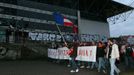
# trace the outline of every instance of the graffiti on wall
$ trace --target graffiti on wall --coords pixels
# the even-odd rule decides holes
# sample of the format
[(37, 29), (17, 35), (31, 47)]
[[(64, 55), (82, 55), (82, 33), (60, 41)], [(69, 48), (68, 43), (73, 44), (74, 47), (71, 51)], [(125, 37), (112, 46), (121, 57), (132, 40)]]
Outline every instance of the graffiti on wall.
[[(58, 34), (50, 33), (29, 33), (29, 38), (30, 36), (31, 40), (39, 40), (48, 41), (52, 41), (61, 42), (62, 40), (62, 36)], [(69, 34), (65, 34), (63, 35), (66, 41), (71, 42), (73, 40), (73, 36)]]
[(98, 42), (99, 41), (106, 42), (107, 41), (107, 37), (102, 35), (99, 35), (95, 34), (97, 35), (85, 34), (81, 34), (80, 37), (81, 37), (81, 41), (90, 42), (94, 41)]
[[(61, 42), (62, 40), (62, 36), (60, 34), (48, 33), (37, 33), (31, 32), (30, 31), (29, 36), (31, 39), (32, 40), (38, 40), (51, 41)], [(77, 39), (81, 41), (83, 42), (87, 42), (98, 41), (96, 42), (101, 41), (106, 42), (107, 41), (107, 37), (105, 36), (99, 35), (95, 34), (97, 35), (83, 34), (79, 34), (81, 35), (78, 35)], [(72, 34), (63, 34), (64, 37), (66, 41), (71, 42), (74, 40), (72, 39), (76, 39), (76, 38), (77, 37)]]

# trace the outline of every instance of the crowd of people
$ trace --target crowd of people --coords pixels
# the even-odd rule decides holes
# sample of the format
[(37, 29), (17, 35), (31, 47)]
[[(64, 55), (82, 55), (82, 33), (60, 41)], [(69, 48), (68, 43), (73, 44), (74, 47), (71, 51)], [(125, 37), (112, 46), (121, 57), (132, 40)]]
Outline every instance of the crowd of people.
[[(116, 62), (124, 63), (125, 65), (126, 70), (128, 68), (134, 68), (134, 46), (129, 44), (129, 43), (126, 42), (125, 44), (119, 44), (116, 40), (112, 39), (109, 39), (108, 41), (104, 43), (105, 42), (100, 41), (98, 42), (94, 42), (94, 41), (90, 43), (84, 42), (79, 42), (78, 40), (72, 41), (74, 42), (70, 44), (66, 44), (66, 42), (63, 46), (68, 48), (70, 51), (69, 56), (70, 54), (71, 59), (69, 59), (67, 66), (72, 68), (70, 72), (72, 73), (77, 72), (79, 72), (80, 67), (81, 68), (85, 68), (90, 69), (92, 70), (97, 69), (98, 72), (103, 72), (105, 74), (109, 72), (110, 70), (110, 75), (120, 74), (121, 71), (120, 70), (116, 65)], [(81, 46), (97, 46), (96, 57), (96, 62), (92, 62), (78, 61), (74, 59), (77, 57), (77, 48)], [(58, 47), (63, 47), (59, 44), (57, 45), (60, 45), (56, 47), (56, 43), (55, 46), (53, 44), (53, 48), (55, 47), (58, 51)], [(60, 61), (61, 60), (57, 60), (59, 64)]]

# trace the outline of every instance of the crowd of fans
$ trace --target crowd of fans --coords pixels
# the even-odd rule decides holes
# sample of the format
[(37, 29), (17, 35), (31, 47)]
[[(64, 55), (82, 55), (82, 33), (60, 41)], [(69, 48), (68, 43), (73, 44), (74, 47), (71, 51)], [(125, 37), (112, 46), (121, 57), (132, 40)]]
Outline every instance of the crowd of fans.
[[(70, 72), (78, 72), (80, 68), (85, 68), (90, 69), (92, 70), (97, 69), (98, 72), (108, 73), (108, 69), (110, 71), (110, 75), (115, 75), (115, 73), (118, 74), (120, 73), (120, 70), (116, 67), (116, 63), (123, 63), (125, 67), (125, 69), (132, 68), (133, 70), (134, 66), (134, 46), (130, 44), (127, 42), (126, 41), (123, 45), (123, 43), (118, 43), (116, 40), (110, 39), (109, 38), (108, 42), (101, 42), (103, 41), (95, 42), (85, 42), (73, 41), (73, 43), (66, 45), (64, 44), (63, 46), (60, 44), (54, 44), (53, 43), (52, 48), (54, 48), (58, 50), (59, 46), (60, 47), (66, 46), (68, 49), (72, 50), (69, 48), (73, 48), (73, 51), (70, 51), (73, 53), (70, 53), (70, 57), (73, 59), (70, 60), (66, 62), (68, 62), (67, 66), (72, 68)], [(77, 55), (77, 48), (80, 46), (97, 46), (96, 58), (96, 62), (90, 62), (80, 61), (76, 61), (75, 59)], [(60, 63), (60, 60), (54, 60), (59, 62), (56, 63)]]
[[(134, 66), (134, 45), (130, 44), (127, 42), (122, 42), (124, 43), (118, 42), (117, 41), (113, 39), (110, 39), (106, 42), (101, 42), (103, 41), (95, 42), (96, 41), (90, 42), (80, 42), (77, 40), (75, 40), (71, 43), (52, 43), (50, 48), (59, 50), (59, 49), (64, 47), (68, 50), (70, 50), (70, 52), (68, 53), (70, 56), (72, 58), (66, 61), (67, 60), (54, 59), (50, 59), (53, 61), (57, 63), (62, 63), (62, 61), (68, 62), (67, 63), (67, 67), (71, 67), (70, 73), (74, 72), (79, 72), (79, 69), (82, 68), (86, 68), (91, 70), (95, 70), (95, 69), (99, 72), (103, 72), (105, 74), (109, 72), (110, 70), (110, 75), (114, 75), (114, 73), (115, 71), (118, 75), (120, 72), (120, 71), (117, 66), (116, 68), (116, 63), (123, 63), (125, 67), (125, 69), (132, 68), (133, 70)], [(81, 46), (95, 46), (97, 47), (96, 56), (96, 62), (92, 62), (80, 61), (75, 60), (75, 59), (77, 56), (77, 48)], [(7, 52), (4, 47), (1, 46), (0, 49), (0, 57), (5, 56), (5, 53), (7, 56)], [(9, 54), (12, 55), (14, 54)]]

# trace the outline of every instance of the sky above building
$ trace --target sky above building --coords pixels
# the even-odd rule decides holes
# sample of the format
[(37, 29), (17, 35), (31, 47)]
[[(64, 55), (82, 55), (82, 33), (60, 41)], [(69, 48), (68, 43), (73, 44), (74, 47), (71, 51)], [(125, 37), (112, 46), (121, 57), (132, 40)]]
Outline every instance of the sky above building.
[(134, 7), (134, 0), (114, 0), (112, 1), (118, 2), (125, 5), (129, 6)]
[[(116, 37), (126, 35), (134, 35), (134, 10), (130, 10), (130, 11), (122, 13), (118, 15), (108, 18), (107, 20), (109, 24), (110, 28), (110, 36), (112, 37)], [(134, 7), (134, 0), (113, 0), (123, 4), (133, 7)]]

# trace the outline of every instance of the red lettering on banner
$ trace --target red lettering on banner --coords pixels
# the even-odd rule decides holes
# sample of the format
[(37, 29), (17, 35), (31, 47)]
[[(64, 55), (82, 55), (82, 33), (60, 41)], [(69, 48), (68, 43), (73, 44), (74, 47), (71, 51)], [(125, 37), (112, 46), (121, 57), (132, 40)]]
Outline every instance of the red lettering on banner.
[(68, 51), (70, 50), (64, 50), (64, 55), (68, 55)]
[(81, 55), (81, 50), (79, 50), (78, 53), (78, 55)]
[(65, 49), (63, 52), (63, 55), (65, 55)]
[(88, 51), (86, 49), (86, 56), (88, 56)]
[(88, 50), (79, 50), (79, 51), (78, 55), (83, 56), (88, 56)]
[(61, 49), (59, 52), (59, 55), (63, 55), (63, 51)]
[(90, 56), (92, 56), (92, 50), (90, 50)]

